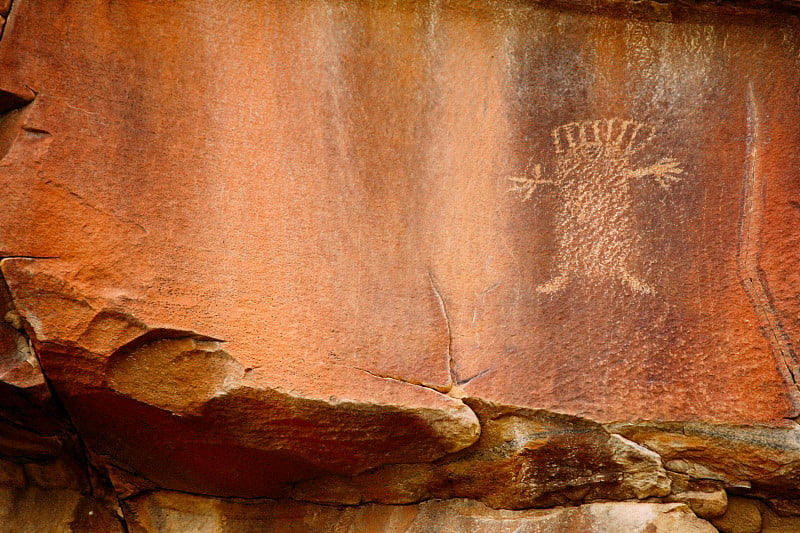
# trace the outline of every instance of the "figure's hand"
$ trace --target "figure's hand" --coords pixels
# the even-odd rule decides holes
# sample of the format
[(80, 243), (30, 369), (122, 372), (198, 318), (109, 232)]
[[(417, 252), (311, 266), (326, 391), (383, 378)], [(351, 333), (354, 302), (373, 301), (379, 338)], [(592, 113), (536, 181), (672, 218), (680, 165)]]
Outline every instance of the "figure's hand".
[[(510, 192), (518, 193), (524, 202), (530, 199), (537, 185), (542, 184), (549, 184), (554, 182), (551, 180), (542, 180), (541, 177), (542, 172), (540, 164), (536, 164), (531, 171), (530, 166), (528, 168), (525, 176), (512, 176), (507, 179), (514, 184), (507, 190)], [(529, 177), (532, 173), (533, 177)]]
[(663, 158), (658, 164), (654, 165), (652, 174), (658, 183), (663, 189), (668, 190), (671, 185), (681, 180), (682, 179), (677, 176), (682, 173), (683, 169), (675, 159), (671, 158)]
[(650, 176), (654, 177), (656, 181), (663, 189), (668, 190), (671, 185), (681, 180), (678, 175), (683, 173), (683, 169), (678, 162), (678, 161), (672, 158), (664, 158), (657, 163), (650, 166), (633, 170), (628, 173), (628, 178), (638, 178)]

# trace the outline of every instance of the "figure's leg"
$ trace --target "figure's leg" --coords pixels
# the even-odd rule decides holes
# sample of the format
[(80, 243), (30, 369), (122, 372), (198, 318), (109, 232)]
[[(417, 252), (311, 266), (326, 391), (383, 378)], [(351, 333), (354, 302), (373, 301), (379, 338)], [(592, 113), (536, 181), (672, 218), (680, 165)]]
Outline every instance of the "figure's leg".
[(564, 273), (560, 273), (560, 274), (548, 282), (538, 286), (536, 289), (537, 293), (550, 294), (556, 292), (561, 289), (567, 284), (569, 280), (569, 276)]
[[(575, 231), (570, 227), (564, 227), (564, 222), (562, 218), (559, 225), (559, 232), (561, 236), (558, 241), (559, 249), (555, 266), (557, 274), (547, 282), (540, 285), (536, 288), (537, 292), (543, 294), (552, 294), (564, 288), (570, 282), (570, 273), (575, 271), (575, 259), (572, 244), (569, 239)], [(566, 213), (560, 212), (559, 217), (565, 217)]]
[(567, 285), (570, 279), (568, 264), (567, 266), (563, 260), (560, 260), (558, 268), (558, 274), (549, 281), (538, 286), (535, 290), (539, 293), (546, 294), (551, 294), (560, 290)]

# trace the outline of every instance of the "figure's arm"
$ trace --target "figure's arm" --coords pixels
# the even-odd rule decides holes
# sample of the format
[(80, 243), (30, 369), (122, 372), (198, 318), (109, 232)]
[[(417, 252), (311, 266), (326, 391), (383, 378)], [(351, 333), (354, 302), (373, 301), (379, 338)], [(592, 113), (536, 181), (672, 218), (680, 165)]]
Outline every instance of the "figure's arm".
[(630, 179), (653, 176), (660, 186), (665, 189), (669, 189), (671, 184), (680, 181), (678, 175), (682, 173), (683, 169), (675, 159), (671, 158), (665, 158), (655, 164), (644, 168), (633, 169), (627, 173)]
[[(544, 184), (551, 184), (555, 182), (552, 180), (545, 180), (541, 179), (542, 172), (540, 164), (536, 164), (531, 171), (530, 166), (525, 176), (514, 176), (507, 178), (514, 183), (508, 190), (512, 192), (519, 193), (523, 202), (528, 201), (531, 197), (537, 185)], [(533, 177), (529, 177), (532, 173)]]

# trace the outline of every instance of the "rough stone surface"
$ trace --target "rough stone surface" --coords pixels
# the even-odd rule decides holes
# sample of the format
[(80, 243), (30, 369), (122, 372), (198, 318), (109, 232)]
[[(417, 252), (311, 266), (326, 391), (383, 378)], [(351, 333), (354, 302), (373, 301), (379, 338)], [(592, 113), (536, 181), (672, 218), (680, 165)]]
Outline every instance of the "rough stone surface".
[(102, 502), (73, 490), (63, 489), (44, 489), (36, 487), (20, 488), (0, 487), (0, 531), (4, 533), (127, 533), (119, 517), (109, 508), (108, 502)]
[(720, 517), (711, 520), (721, 533), (792, 533), (800, 530), (800, 518), (797, 513), (787, 514), (785, 506), (776, 508), (770, 501), (769, 505), (763, 501), (733, 496), (729, 500), (727, 512)]
[(671, 494), (664, 500), (685, 503), (694, 513), (703, 518), (713, 518), (722, 516), (726, 513), (728, 502), (727, 494), (720, 481), (703, 479), (692, 479), (690, 475), (673, 472), (669, 472), (671, 483)]
[(794, 516), (781, 516), (767, 511), (763, 517), (762, 533), (794, 533), (800, 530), (800, 517)]
[(610, 431), (617, 432), (659, 454), (668, 470), (685, 474), (692, 478), (717, 480), (732, 488), (750, 488), (783, 492), (788, 496), (796, 499), (799, 495), (797, 481), (800, 476), (800, 428), (795, 424), (788, 428), (742, 427), (694, 423), (642, 423), (638, 424), (616, 424), (607, 426)]
[(714, 526), (722, 533), (758, 533), (762, 531), (762, 511), (758, 501), (745, 498), (735, 497), (730, 497), (726, 512), (721, 516), (711, 520)]
[(653, 504), (631, 503), (593, 504), (580, 507), (537, 511), (496, 511), (477, 503), (460, 500), (426, 502), (418, 505), (404, 506), (367, 505), (356, 508), (339, 508), (292, 502), (277, 502), (244, 504), (210, 500), (184, 495), (160, 492), (134, 499), (125, 504), (132, 533), (177, 533), (191, 530), (200, 533), (230, 533), (266, 530), (277, 533), (342, 533), (346, 532), (439, 533), (459, 531), (485, 533), (713, 533), (716, 529), (705, 521), (697, 518), (683, 504)]
[(70, 531), (70, 522), (72, 522), (74, 513), (80, 499), (80, 494), (74, 491), (58, 490), (23, 490), (7, 488), (1, 488), (0, 493), (0, 522), (3, 531), (7, 532), (16, 531), (23, 533), (36, 533), (43, 531), (58, 533)]

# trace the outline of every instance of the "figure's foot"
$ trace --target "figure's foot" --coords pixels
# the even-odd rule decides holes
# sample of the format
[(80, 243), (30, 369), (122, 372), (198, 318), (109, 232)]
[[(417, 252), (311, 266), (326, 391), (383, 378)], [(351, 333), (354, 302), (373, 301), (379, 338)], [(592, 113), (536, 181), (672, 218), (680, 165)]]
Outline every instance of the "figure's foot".
[(539, 286), (536, 290), (538, 293), (549, 294), (553, 293), (561, 289), (566, 285), (570, 278), (565, 274), (560, 274), (555, 278), (548, 282)]
[(654, 294), (655, 290), (648, 284), (642, 281), (628, 273), (623, 271), (621, 274), (622, 279), (634, 292), (642, 294)]

